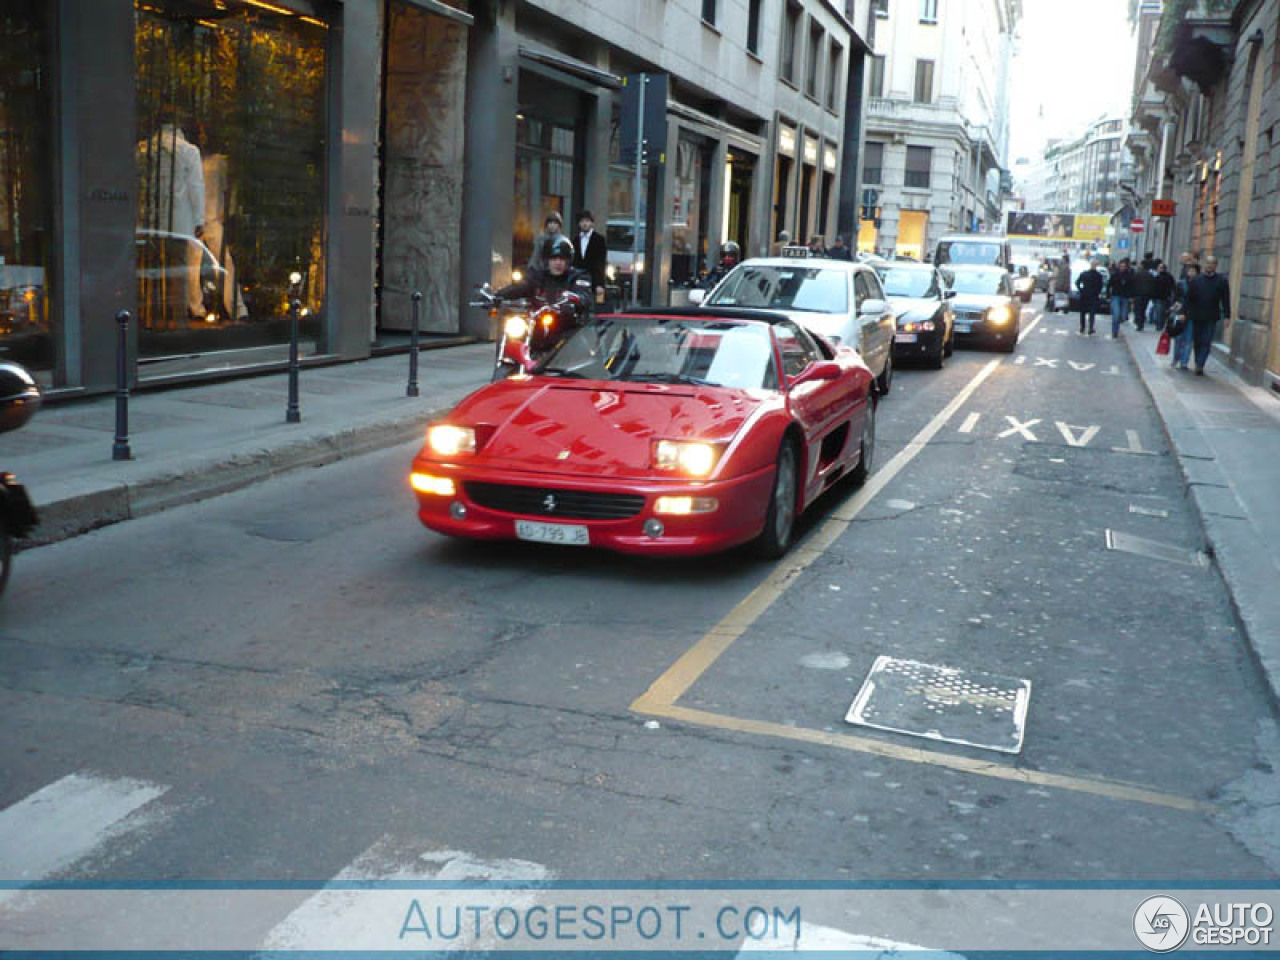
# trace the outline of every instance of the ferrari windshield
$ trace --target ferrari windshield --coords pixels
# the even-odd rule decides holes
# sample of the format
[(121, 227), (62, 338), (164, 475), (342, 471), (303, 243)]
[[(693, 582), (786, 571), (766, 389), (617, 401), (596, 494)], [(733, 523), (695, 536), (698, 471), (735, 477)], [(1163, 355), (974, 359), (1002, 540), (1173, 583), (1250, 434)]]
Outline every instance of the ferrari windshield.
[(712, 304), (829, 313), (848, 313), (848, 271), (841, 269), (801, 266), (742, 265), (732, 272), (707, 302)]
[(955, 271), (951, 284), (952, 289), (961, 294), (995, 295), (1001, 294), (1001, 282), (1005, 275), (1003, 271), (994, 270), (990, 271), (967, 271)]
[(772, 343), (768, 327), (762, 324), (687, 317), (612, 316), (599, 319), (577, 330), (550, 355), (536, 373), (599, 380), (722, 386), (747, 389), (776, 388)]
[(875, 268), (880, 276), (887, 296), (910, 298), (936, 298), (939, 294), (935, 282), (935, 273), (933, 269), (920, 269), (898, 268), (888, 266)]

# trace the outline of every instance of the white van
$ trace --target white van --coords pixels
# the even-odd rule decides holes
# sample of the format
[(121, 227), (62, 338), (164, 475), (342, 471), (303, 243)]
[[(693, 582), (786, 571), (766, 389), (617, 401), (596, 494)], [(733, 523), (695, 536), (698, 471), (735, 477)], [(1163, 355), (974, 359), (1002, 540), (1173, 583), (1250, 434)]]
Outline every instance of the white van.
[(950, 264), (958, 265), (999, 266), (1012, 273), (1013, 263), (1010, 243), (1005, 236), (994, 234), (956, 234), (942, 237), (937, 244), (933, 264), (938, 267)]

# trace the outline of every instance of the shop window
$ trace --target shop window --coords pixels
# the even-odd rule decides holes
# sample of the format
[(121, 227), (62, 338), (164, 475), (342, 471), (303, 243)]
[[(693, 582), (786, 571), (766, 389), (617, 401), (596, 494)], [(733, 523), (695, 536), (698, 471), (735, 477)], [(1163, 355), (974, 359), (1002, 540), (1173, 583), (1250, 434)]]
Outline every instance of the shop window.
[(677, 144), (675, 189), (671, 205), (670, 237), (671, 244), (670, 281), (673, 285), (681, 285), (696, 279), (700, 270), (707, 262), (708, 227), (706, 205), (710, 194), (711, 146), (682, 135)]
[(923, 260), (928, 221), (928, 213), (924, 211), (903, 210), (900, 212), (898, 238), (895, 249), (896, 254), (907, 256)]
[(572, 235), (577, 226), (571, 221), (575, 192), (574, 172), (578, 137), (575, 128), (522, 111), (517, 117), (517, 144), (515, 178), (515, 209), (513, 243), (513, 265), (525, 266), (532, 257), (535, 239), (542, 231), (547, 215), (557, 211), (564, 219), (564, 229)]
[(0, 356), (23, 363), (47, 384), (55, 363), (50, 257), (53, 252), (51, 214), (50, 91), (46, 52), (49, 38), (46, 3), (41, 0), (8, 0), (0, 5)]
[(325, 303), (325, 111), (328, 31), (320, 18), (231, 0), (193, 3), (189, 0), (138, 0), (135, 13), (138, 115), (137, 168), (137, 250), (141, 357), (283, 344), (288, 338), (289, 303), (295, 293), (303, 303), (305, 349), (317, 349)]

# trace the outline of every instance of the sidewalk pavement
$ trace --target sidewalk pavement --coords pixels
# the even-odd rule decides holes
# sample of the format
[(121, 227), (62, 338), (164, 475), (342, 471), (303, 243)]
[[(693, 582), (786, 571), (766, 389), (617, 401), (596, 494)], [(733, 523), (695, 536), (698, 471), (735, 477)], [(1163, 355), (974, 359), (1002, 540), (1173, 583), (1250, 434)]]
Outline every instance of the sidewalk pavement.
[(1222, 573), (1248, 645), (1269, 686), (1273, 703), (1280, 707), (1280, 400), (1262, 389), (1248, 385), (1216, 358), (1211, 358), (1204, 377), (1172, 369), (1168, 358), (1155, 355), (1158, 334), (1140, 334), (1126, 326), (1125, 341), (1161, 418), (1192, 499), (1200, 515), (1207, 542)]
[(115, 395), (46, 405), (23, 429), (0, 437), (0, 469), (15, 473), (31, 494), (41, 517), (32, 542), (49, 544), (98, 527), (224, 493), (289, 470), (332, 462), (423, 436), (426, 424), (490, 378), (494, 346), (482, 343), (420, 352), (419, 398), (406, 397), (409, 357), (402, 354), (331, 366), (303, 367), (299, 379), (300, 424), (286, 424), (287, 373), (134, 394), (128, 403), (132, 461), (114, 461)]

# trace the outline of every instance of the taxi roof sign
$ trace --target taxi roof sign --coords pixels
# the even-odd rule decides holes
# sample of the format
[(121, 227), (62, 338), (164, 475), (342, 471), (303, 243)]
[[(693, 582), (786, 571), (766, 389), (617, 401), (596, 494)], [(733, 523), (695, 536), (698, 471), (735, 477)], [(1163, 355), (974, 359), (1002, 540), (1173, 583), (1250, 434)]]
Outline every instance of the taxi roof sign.
[(808, 246), (800, 245), (788, 245), (780, 248), (779, 255), (783, 257), (792, 258), (809, 258), (812, 252)]

